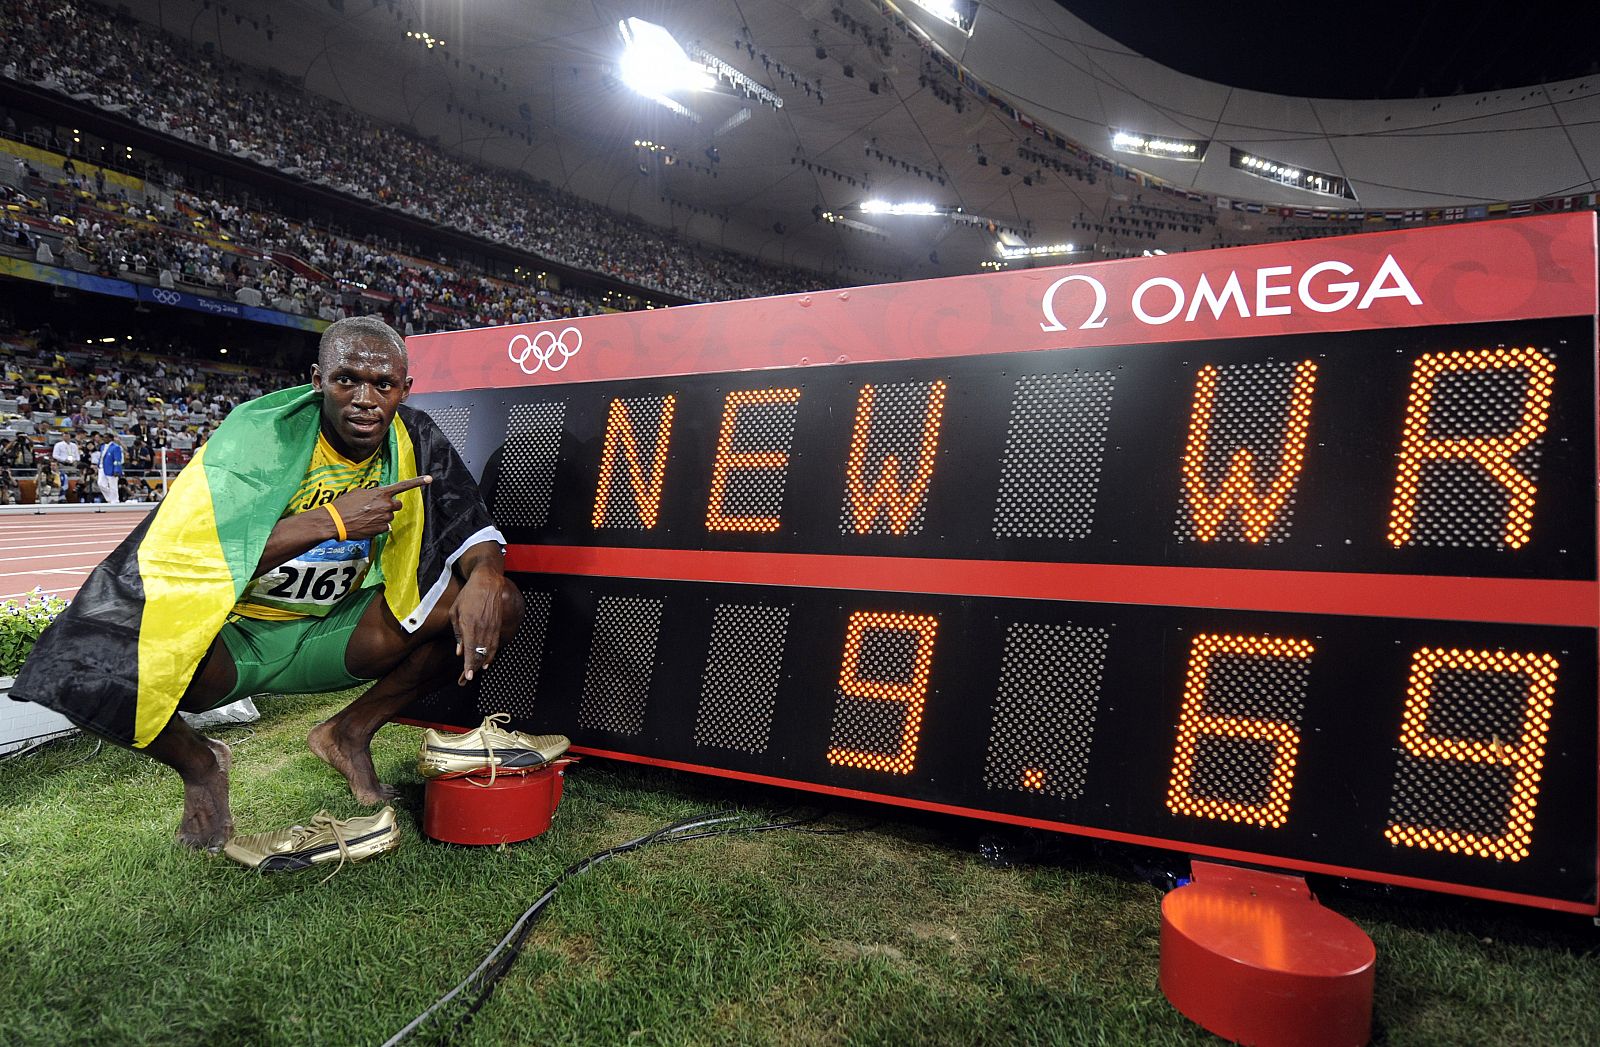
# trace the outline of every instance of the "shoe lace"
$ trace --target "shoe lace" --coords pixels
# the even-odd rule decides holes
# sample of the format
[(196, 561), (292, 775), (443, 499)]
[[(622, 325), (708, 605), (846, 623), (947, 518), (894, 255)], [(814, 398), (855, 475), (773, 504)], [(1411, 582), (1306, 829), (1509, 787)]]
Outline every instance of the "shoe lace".
[(344, 832), (348, 826), (348, 820), (336, 819), (324, 811), (314, 816), (306, 827), (297, 827), (296, 844), (302, 844), (307, 839), (324, 830), (330, 832), (340, 854), (339, 864), (326, 876), (318, 884), (326, 884), (341, 870), (351, 854), (344, 837)]
[(470, 776), (465, 779), (471, 785), (487, 788), (495, 783), (499, 763), (490, 733), (492, 728), (504, 729), (511, 722), (511, 715), (507, 712), (500, 712), (486, 716), (480, 728), (480, 735), (488, 758), (490, 774), (487, 782), (477, 782)]

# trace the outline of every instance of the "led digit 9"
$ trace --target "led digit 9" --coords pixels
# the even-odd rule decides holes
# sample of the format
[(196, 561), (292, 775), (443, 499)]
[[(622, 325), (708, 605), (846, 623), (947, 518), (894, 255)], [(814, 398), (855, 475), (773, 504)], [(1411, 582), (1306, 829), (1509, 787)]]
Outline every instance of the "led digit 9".
[[(1400, 737), (1401, 744), (1410, 753), (1425, 760), (1448, 761), (1514, 769), (1504, 833), (1494, 835), (1441, 827), (1390, 823), (1384, 834), (1389, 843), (1516, 862), (1528, 857), (1559, 663), (1552, 655), (1517, 652), (1423, 648), (1414, 653)], [(1442, 736), (1429, 730), (1436, 676), (1444, 671), (1517, 674), (1526, 678), (1528, 686), (1522, 709), (1520, 736), (1513, 742), (1495, 737), (1487, 741)]]
[[(856, 699), (904, 703), (904, 716), (897, 751), (879, 752), (836, 745), (828, 749), (827, 758), (829, 763), (901, 775), (911, 774), (915, 764), (938, 623), (933, 616), (874, 612), (855, 612), (849, 618), (838, 686), (843, 695)], [(864, 678), (860, 675), (864, 638), (873, 631), (912, 633), (916, 640), (909, 677), (899, 681)], [(841, 719), (836, 721), (836, 741), (839, 734)]]

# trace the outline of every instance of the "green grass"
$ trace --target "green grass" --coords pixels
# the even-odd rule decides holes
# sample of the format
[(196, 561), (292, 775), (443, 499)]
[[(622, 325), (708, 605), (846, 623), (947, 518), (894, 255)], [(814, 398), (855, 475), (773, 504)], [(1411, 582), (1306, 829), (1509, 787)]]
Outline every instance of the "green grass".
[[(997, 869), (975, 855), (973, 824), (855, 807), (831, 824), (884, 820), (860, 833), (825, 836), (775, 832), (649, 848), (606, 863), (568, 884), (529, 935), (523, 955), (458, 1042), (476, 1044), (1023, 1043), (1162, 1044), (1217, 1042), (1174, 1012), (1157, 989), (1159, 892), (1077, 844), (1052, 864)], [(590, 760), (573, 769), (555, 828), (532, 842), (501, 848), (455, 848), (421, 839), (416, 729), (387, 727), (374, 747), (380, 773), (405, 789), (404, 843), (397, 853), (345, 869), (324, 885), (321, 871), (259, 877), (222, 858), (186, 853), (171, 842), (182, 797), (176, 776), (143, 756), (76, 740), (0, 766), (0, 1040), (5, 1043), (380, 1044), (471, 969), (560, 870), (584, 855), (701, 811), (737, 806), (759, 817), (806, 798)], [(1600, 934), (1585, 920), (1408, 895), (1401, 902), (1337, 895), (1324, 898), (1357, 920), (1379, 946), (1376, 1022), (1380, 1043), (1600, 1043)], [(341, 702), (325, 696), (267, 702), (262, 723), (222, 734), (235, 744), (233, 807), (241, 833), (290, 825), (324, 807), (341, 816), (359, 813), (340, 780), (303, 748), (306, 731)]]

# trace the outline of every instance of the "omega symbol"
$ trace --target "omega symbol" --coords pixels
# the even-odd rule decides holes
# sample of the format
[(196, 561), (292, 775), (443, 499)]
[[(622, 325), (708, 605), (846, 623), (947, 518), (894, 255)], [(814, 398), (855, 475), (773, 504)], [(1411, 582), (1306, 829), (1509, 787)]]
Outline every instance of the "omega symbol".
[[(568, 326), (557, 335), (548, 330), (540, 330), (530, 339), (526, 334), (519, 334), (513, 337), (508, 345), (508, 358), (519, 366), (524, 373), (532, 375), (544, 370), (557, 373), (580, 351), (582, 343), (582, 334), (577, 328)], [(530, 368), (526, 362), (532, 357), (535, 365)]]
[(1103, 328), (1107, 321), (1104, 315), (1107, 303), (1107, 293), (1103, 284), (1096, 278), (1081, 274), (1071, 274), (1057, 280), (1046, 290), (1041, 303), (1042, 312), (1048, 323), (1040, 322), (1041, 330), (1045, 332), (1063, 331), (1067, 329), (1058, 318), (1055, 309), (1055, 297), (1058, 291), (1069, 282), (1081, 282), (1090, 286), (1094, 295), (1094, 306), (1090, 314), (1078, 328), (1082, 330)]

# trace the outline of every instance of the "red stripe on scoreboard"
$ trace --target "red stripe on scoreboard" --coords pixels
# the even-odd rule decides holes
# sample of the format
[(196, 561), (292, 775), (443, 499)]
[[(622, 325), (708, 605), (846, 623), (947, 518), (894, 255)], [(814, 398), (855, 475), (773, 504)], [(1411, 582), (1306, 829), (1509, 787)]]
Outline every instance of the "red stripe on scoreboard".
[(1596, 627), (1600, 624), (1600, 591), (1593, 582), (1409, 576), (1356, 576), (1332, 573), (993, 561), (933, 560), (875, 557), (513, 544), (507, 548), (506, 569), (517, 572), (585, 576), (838, 588), (844, 579), (852, 589), (892, 592), (940, 592), (960, 595), (1267, 610), (1272, 611)]

